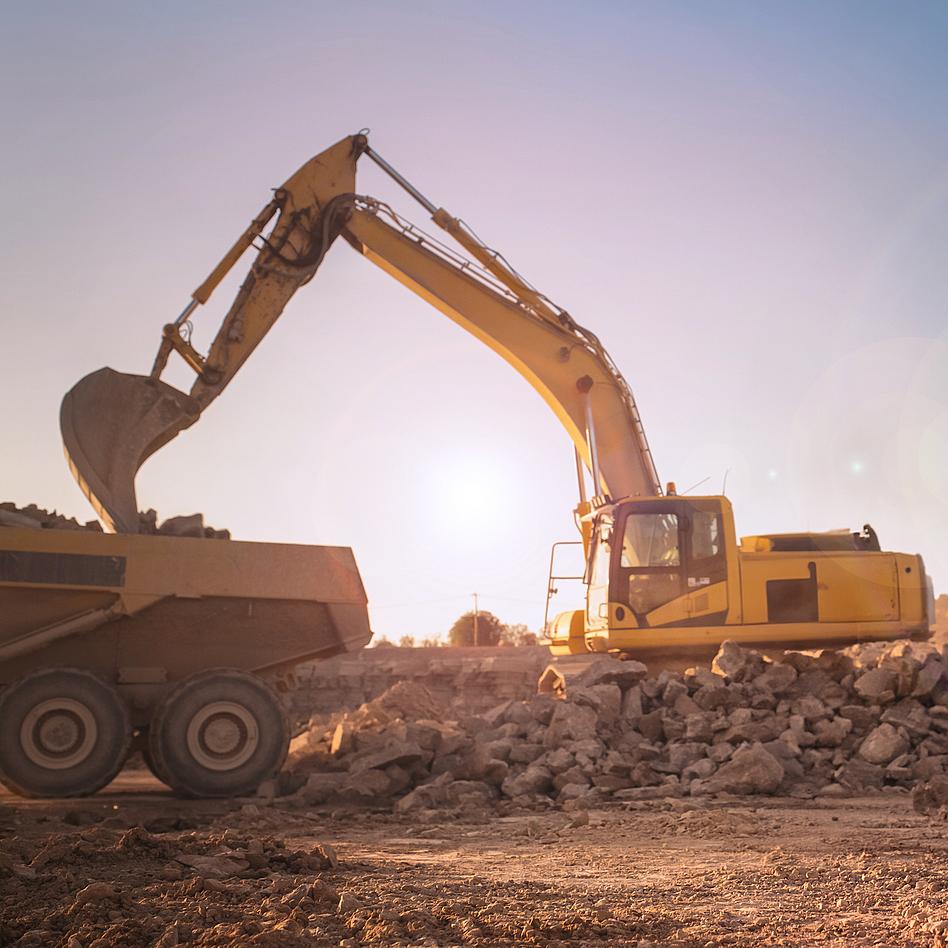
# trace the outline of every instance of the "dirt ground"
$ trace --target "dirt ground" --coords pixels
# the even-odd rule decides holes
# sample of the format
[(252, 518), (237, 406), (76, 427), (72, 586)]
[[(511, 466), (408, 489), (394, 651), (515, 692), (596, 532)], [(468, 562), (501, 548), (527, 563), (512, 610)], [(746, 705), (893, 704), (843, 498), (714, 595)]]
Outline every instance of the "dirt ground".
[(434, 811), (403, 817), (360, 809), (302, 809), (244, 801), (189, 801), (176, 799), (143, 773), (127, 773), (94, 798), (51, 803), (0, 796), (0, 944), (30, 945), (308, 945), (409, 944), (432, 945), (551, 945), (563, 943), (623, 945), (943, 945), (948, 934), (948, 825), (915, 815), (907, 793), (881, 793), (857, 799), (748, 798), (635, 802), (597, 810), (462, 817)]

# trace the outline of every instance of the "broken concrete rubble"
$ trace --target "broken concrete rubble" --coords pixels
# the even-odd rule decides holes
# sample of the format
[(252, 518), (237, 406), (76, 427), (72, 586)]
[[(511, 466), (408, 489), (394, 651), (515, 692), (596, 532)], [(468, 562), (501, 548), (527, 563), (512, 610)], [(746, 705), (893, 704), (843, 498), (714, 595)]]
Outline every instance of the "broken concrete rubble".
[(787, 653), (776, 661), (733, 643), (724, 643), (712, 670), (700, 669), (649, 676), (638, 663), (602, 658), (582, 675), (561, 683), (563, 688), (521, 700), (506, 700), (479, 714), (439, 701), (418, 682), (403, 682), (354, 711), (314, 721), (295, 742), (281, 784), (303, 806), (360, 802), (404, 812), (447, 808), (478, 811), (515, 807), (560, 806), (572, 811), (604, 803), (721, 793), (738, 794), (791, 793), (798, 796), (838, 796), (888, 787), (905, 788), (948, 775), (948, 708), (936, 702), (948, 685), (935, 671), (945, 667), (933, 646), (874, 643), (840, 652)]
[[(102, 531), (102, 527), (97, 519), (81, 523), (74, 518), (68, 518), (54, 510), (50, 511), (33, 504), (20, 508), (11, 502), (1, 502), (0, 507), (0, 527), (8, 527), (42, 529)], [(203, 514), (199, 513), (168, 518), (159, 524), (156, 511), (150, 509), (139, 514), (139, 534), (218, 539), (231, 539), (230, 530), (221, 530), (205, 525)]]

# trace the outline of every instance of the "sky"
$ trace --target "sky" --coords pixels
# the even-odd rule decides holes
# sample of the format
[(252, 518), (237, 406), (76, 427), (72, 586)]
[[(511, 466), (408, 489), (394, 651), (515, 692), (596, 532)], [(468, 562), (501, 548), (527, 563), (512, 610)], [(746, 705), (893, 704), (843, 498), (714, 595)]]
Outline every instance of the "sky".
[[(8, 231), (0, 261), (0, 498), (92, 517), (63, 460), (57, 420), (60, 398), (80, 377), (102, 366), (147, 374), (165, 322), (173, 318), (276, 187), (310, 156), (365, 126), (377, 150), (435, 203), (464, 218), (539, 288), (600, 337), (635, 392), (661, 478), (707, 494), (727, 489), (741, 534), (875, 526), (884, 548), (922, 554), (937, 591), (948, 591), (948, 22), (945, 3), (811, 2), (348, 2), (111, 2), (4, 4), (0, 35), (1, 207)], [(149, 460), (138, 477), (139, 503), (167, 516), (198, 511), (240, 539), (352, 546), (359, 563), (377, 636), (442, 636), (473, 599), (507, 622), (541, 626), (551, 543), (575, 538), (572, 444), (540, 397), (502, 360), (339, 241), (226, 392), (196, 425)], [(206, 347), (250, 262), (248, 255), (195, 318), (195, 340)], [(424, 227), (425, 215), (374, 166), (363, 162), (357, 190), (386, 200)], [(189, 375), (176, 366), (165, 378), (184, 387)]]

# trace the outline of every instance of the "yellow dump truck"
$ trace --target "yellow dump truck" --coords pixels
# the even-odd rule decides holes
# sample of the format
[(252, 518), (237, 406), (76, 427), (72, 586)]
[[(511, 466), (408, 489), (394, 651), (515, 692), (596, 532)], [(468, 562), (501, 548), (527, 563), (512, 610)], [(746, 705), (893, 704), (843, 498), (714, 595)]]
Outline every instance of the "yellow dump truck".
[(371, 639), (365, 591), (350, 548), (243, 542), (164, 536), (105, 534), (82, 530), (0, 528), (0, 782), (23, 795), (64, 797), (92, 793), (113, 779), (133, 747), (140, 746), (154, 774), (181, 794), (200, 796), (227, 796), (250, 792), (279, 770), (287, 751), (290, 730), (278, 687), (297, 663), (359, 649)]

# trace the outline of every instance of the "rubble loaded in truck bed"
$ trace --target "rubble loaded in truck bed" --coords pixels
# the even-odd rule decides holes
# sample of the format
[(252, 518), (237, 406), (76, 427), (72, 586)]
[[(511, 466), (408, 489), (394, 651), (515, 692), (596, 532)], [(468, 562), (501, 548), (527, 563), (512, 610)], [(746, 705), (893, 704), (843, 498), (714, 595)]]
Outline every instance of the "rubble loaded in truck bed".
[[(33, 504), (21, 508), (10, 502), (0, 502), (0, 527), (14, 527), (39, 529), (82, 530), (102, 532), (102, 527), (97, 519), (81, 523), (54, 510), (50, 511)], [(161, 535), (216, 539), (231, 539), (230, 530), (205, 526), (203, 514), (180, 515), (165, 519), (159, 525), (157, 511), (151, 509), (139, 513), (138, 534)]]

